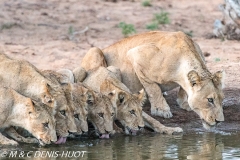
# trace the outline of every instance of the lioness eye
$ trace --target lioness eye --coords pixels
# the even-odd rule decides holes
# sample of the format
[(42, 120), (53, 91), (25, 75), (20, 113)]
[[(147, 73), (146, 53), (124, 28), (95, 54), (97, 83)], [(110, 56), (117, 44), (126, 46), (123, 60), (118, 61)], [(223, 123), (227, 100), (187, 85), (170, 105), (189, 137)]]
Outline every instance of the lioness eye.
[(214, 104), (213, 98), (206, 98), (209, 100), (207, 101), (213, 104)]
[(78, 114), (74, 114), (74, 117), (79, 120), (79, 115)]
[(65, 110), (61, 110), (60, 113), (64, 116), (66, 116)]
[(98, 113), (98, 114), (102, 119), (104, 114), (103, 113)]
[(130, 112), (130, 114), (135, 114), (135, 112), (136, 111), (132, 110), (128, 112)]
[(43, 122), (43, 126), (47, 128), (48, 128), (48, 122), (44, 123)]

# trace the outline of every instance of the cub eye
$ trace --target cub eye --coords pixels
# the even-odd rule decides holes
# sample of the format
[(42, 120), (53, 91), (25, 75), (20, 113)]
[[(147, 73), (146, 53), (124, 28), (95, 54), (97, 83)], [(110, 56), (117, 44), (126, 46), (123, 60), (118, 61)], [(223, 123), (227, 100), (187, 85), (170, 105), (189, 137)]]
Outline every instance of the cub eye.
[(135, 112), (136, 111), (132, 110), (128, 112), (130, 112), (130, 114), (135, 114)]
[(64, 116), (66, 116), (65, 110), (61, 110), (60, 113)]
[(42, 124), (44, 125), (43, 126), (47, 128), (49, 127), (48, 124), (50, 123), (47, 122)]
[(209, 103), (215, 104), (214, 103), (213, 98), (207, 98)]
[(114, 113), (112, 113), (111, 115), (113, 118), (114, 114)]
[(78, 114), (74, 114), (74, 117), (79, 120), (79, 115)]
[(99, 117), (103, 118), (104, 113), (98, 113)]

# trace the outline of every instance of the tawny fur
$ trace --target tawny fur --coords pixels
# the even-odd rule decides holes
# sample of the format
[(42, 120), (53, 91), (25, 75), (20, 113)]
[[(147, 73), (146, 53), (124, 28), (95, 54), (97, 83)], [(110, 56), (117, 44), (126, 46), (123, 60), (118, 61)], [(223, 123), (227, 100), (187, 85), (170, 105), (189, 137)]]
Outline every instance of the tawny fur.
[[(168, 105), (162, 94), (164, 92), (172, 89), (180, 85), (182, 90), (178, 97), (178, 102), (181, 108), (189, 110), (189, 108), (197, 113), (202, 120), (205, 128), (213, 127), (218, 121), (224, 121), (224, 118), (222, 108), (223, 94), (222, 89), (223, 83), (222, 72), (218, 72), (215, 74), (211, 74), (206, 67), (200, 48), (192, 39), (182, 32), (161, 32), (155, 31), (136, 35), (122, 40), (104, 49), (100, 53), (99, 49), (91, 49), (91, 55), (87, 53), (83, 59), (81, 66), (88, 71), (99, 66), (100, 62), (95, 62), (100, 59), (104, 59), (104, 61), (109, 66), (114, 66), (120, 69), (122, 76), (122, 81), (133, 93), (139, 91), (143, 86), (146, 91), (151, 105), (151, 114), (169, 118), (173, 116)], [(214, 103), (209, 102), (208, 99), (213, 99)]]
[[(55, 126), (54, 111), (50, 108), (45, 105), (38, 103), (33, 103), (31, 99), (19, 94), (14, 90), (10, 88), (0, 86), (0, 91), (1, 94), (0, 99), (0, 110), (1, 114), (0, 121), (0, 128), (7, 128), (13, 126), (17, 126), (21, 127), (25, 129), (38, 139), (41, 145), (50, 144), (52, 140), (54, 143), (57, 139), (56, 135)], [(0, 144), (11, 145), (17, 145), (18, 143), (5, 137), (0, 133)]]

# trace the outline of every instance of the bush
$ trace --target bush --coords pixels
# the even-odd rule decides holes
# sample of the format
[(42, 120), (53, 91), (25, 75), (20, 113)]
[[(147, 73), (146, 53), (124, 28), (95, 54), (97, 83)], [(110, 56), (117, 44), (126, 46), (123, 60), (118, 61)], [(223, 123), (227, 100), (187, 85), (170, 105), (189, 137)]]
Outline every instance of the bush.
[(127, 24), (124, 22), (120, 22), (118, 26), (120, 28), (122, 28), (122, 34), (126, 37), (127, 37), (131, 34), (136, 33), (136, 32), (135, 28), (133, 24)]

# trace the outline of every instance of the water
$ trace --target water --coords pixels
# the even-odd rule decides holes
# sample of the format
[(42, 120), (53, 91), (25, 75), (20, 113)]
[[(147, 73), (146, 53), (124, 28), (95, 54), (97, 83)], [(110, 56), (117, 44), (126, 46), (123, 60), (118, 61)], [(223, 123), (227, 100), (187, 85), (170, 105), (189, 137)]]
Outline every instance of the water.
[[(63, 145), (49, 145), (45, 147), (39, 147), (38, 145), (22, 144), (17, 147), (6, 147), (0, 146), (0, 157), (2, 152), (8, 152), (7, 157), (2, 159), (73, 159), (96, 160), (141, 160), (180, 159), (200, 160), (225, 159), (240, 159), (240, 138), (239, 140), (240, 133), (230, 133), (220, 132), (214, 133), (198, 132), (194, 133), (181, 135), (173, 135), (149, 134), (134, 136), (136, 137), (119, 135), (108, 140), (92, 139), (83, 138), (76, 140), (71, 140)], [(57, 157), (50, 155), (51, 158), (44, 158), (47, 153), (42, 151), (48, 151), (52, 153), (58, 153)], [(11, 152), (17, 152), (17, 156), (13, 158), (9, 158)], [(23, 158), (19, 157), (21, 151), (25, 154)], [(70, 156), (74, 157), (74, 153), (76, 158), (69, 158)], [(27, 153), (29, 153), (30, 158), (27, 157)], [(42, 158), (39, 157), (42, 152)], [(81, 152), (79, 151), (86, 151), (86, 153)]]

